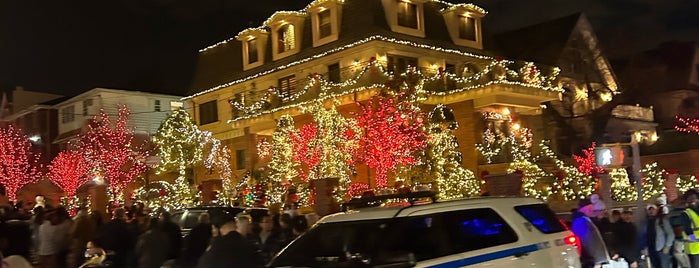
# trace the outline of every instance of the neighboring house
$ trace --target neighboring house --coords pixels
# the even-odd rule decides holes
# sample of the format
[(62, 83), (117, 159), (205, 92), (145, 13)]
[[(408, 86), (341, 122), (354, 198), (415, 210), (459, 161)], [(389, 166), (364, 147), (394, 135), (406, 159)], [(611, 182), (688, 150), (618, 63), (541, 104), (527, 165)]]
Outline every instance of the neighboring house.
[(696, 133), (683, 133), (675, 131), (675, 127), (678, 123), (675, 116), (679, 116), (691, 118), (699, 118), (699, 42), (668, 42), (660, 45), (656, 48), (619, 58), (614, 60), (614, 66), (617, 71), (621, 84), (628, 88), (634, 88), (637, 92), (634, 100), (642, 105), (653, 107), (655, 119), (658, 123), (659, 140), (654, 146), (641, 148), (644, 155), (644, 162), (658, 161), (662, 168), (678, 170), (682, 174), (699, 174), (699, 140)]
[[(389, 80), (379, 68), (371, 67), (375, 62), (390, 72), (402, 73), (413, 67), (422, 73), (422, 88), (425, 92), (424, 110), (429, 111), (436, 104), (443, 103), (452, 109), (460, 127), (456, 132), (465, 167), (476, 172), (483, 167), (474, 144), (483, 142), (483, 131), (492, 118), (484, 119), (484, 113), (508, 111), (538, 135), (545, 135), (545, 126), (541, 116), (543, 103), (559, 100), (560, 87), (569, 86), (581, 87), (580, 72), (575, 68), (563, 68), (560, 79), (556, 79), (558, 69), (551, 67), (562, 63), (570, 43), (581, 44), (586, 54), (596, 59), (591, 67), (597, 74), (590, 83), (616, 90), (616, 80), (600, 51), (589, 23), (580, 15), (564, 19), (569, 22), (560, 32), (564, 38), (555, 52), (548, 47), (533, 44), (524, 51), (516, 51), (517, 46), (527, 46), (526, 42), (551, 42), (550, 38), (539, 40), (528, 35), (502, 35), (503, 42), (518, 38), (518, 43), (498, 46), (498, 39), (485, 40), (495, 45), (484, 48), (483, 24), (487, 11), (472, 4), (451, 4), (434, 0), (316, 0), (300, 11), (280, 11), (275, 13), (260, 26), (243, 30), (235, 37), (200, 50), (198, 66), (192, 87), (192, 95), (186, 97), (191, 114), (202, 129), (210, 131), (231, 149), (231, 165), (237, 176), (262, 165), (256, 156), (256, 143), (272, 134), (281, 115), (288, 114), (294, 116), (297, 127), (310, 122), (310, 116), (302, 115), (299, 107), (312, 100), (328, 99), (331, 94), (342, 103), (338, 109), (345, 116), (357, 110), (356, 102), (370, 99)], [(365, 182), (371, 174), (367, 167), (359, 165), (355, 180)], [(216, 174), (198, 173), (197, 182), (217, 179)], [(528, 58), (536, 53), (553, 53), (545, 58)], [(316, 82), (322, 80), (329, 83), (319, 87)]]
[(126, 105), (131, 113), (128, 125), (135, 131), (138, 139), (142, 140), (157, 131), (161, 123), (168, 115), (171, 110), (182, 107), (182, 103), (179, 96), (152, 93), (137, 91), (96, 88), (63, 101), (54, 106), (58, 113), (57, 117), (58, 135), (52, 142), (59, 145), (61, 149), (67, 148), (69, 142), (75, 140), (79, 134), (86, 127), (86, 123), (99, 113), (100, 109), (104, 109), (106, 113), (116, 119), (119, 106)]

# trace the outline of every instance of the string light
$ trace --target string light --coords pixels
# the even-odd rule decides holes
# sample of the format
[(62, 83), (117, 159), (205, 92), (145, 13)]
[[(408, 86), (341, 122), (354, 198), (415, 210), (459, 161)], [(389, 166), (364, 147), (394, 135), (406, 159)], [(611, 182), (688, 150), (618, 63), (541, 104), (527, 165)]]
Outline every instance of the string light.
[(272, 134), (271, 149), (271, 159), (267, 165), (269, 172), (269, 177), (271, 184), (271, 189), (269, 193), (270, 201), (274, 203), (279, 203), (283, 200), (285, 192), (293, 180), (299, 176), (297, 169), (299, 164), (293, 160), (294, 154), (292, 147), (293, 145), (291, 135), (294, 130), (294, 119), (289, 115), (282, 115), (278, 121), (276, 131)]
[(26, 135), (22, 134), (21, 130), (10, 125), (6, 128), (0, 128), (0, 183), (4, 186), (6, 195), (9, 200), (16, 200), (16, 192), (25, 185), (36, 181), (40, 178), (41, 173), (38, 169), (39, 165), (38, 163), (39, 155), (32, 150), (32, 145), (29, 139)]
[(592, 142), (590, 147), (583, 150), (584, 156), (573, 155), (573, 159), (574, 158), (578, 166), (579, 171), (586, 175), (591, 175), (595, 172), (604, 172), (604, 169), (596, 164), (595, 152), (596, 144), (595, 142)]
[(676, 130), (681, 132), (688, 133), (694, 133), (699, 134), (699, 118), (689, 118), (681, 117), (678, 115), (674, 117), (677, 119), (678, 123), (675, 127)]

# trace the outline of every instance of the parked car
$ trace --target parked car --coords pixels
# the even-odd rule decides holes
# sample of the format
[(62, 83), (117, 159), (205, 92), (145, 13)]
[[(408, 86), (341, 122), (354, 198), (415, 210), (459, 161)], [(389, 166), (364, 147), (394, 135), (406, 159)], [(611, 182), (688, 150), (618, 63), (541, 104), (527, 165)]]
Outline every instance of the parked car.
[(267, 266), (271, 267), (488, 267), (580, 267), (577, 239), (546, 205), (539, 200), (530, 198), (489, 197), (419, 204), (410, 202), (402, 206), (386, 206), (355, 209), (327, 216), (277, 254)]
[(210, 216), (211, 223), (218, 225), (222, 224), (224, 220), (234, 216), (242, 212), (246, 212), (250, 214), (254, 221), (259, 220), (264, 215), (269, 212), (266, 208), (229, 207), (223, 206), (206, 206), (204, 207), (196, 207), (179, 210), (172, 213), (170, 217), (172, 221), (178, 224), (181, 228), (183, 235), (187, 235), (193, 227), (197, 225), (199, 216), (203, 213), (207, 212)]

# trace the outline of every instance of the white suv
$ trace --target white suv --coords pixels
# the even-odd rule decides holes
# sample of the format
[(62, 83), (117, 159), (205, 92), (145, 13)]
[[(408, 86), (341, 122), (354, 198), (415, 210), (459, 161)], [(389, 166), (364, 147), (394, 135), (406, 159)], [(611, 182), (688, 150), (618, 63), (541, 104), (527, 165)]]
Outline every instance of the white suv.
[(580, 267), (577, 239), (544, 203), (539, 200), (530, 198), (489, 197), (430, 203), (418, 205), (411, 203), (401, 206), (387, 206), (356, 209), (324, 217), (309, 230), (286, 247), (269, 263), (269, 267), (487, 267)]

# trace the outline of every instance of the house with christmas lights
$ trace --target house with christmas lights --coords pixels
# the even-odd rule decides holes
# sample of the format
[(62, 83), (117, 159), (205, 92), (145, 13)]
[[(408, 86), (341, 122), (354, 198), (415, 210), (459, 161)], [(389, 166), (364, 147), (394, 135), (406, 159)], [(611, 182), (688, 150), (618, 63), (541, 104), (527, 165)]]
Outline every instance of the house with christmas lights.
[[(579, 138), (575, 132), (593, 132), (585, 122), (575, 122), (578, 117), (611, 101), (618, 90), (616, 79), (588, 21), (581, 14), (492, 36), (483, 34), (488, 12), (474, 4), (452, 4), (437, 0), (314, 0), (300, 11), (276, 11), (261, 25), (243, 30), (234, 37), (201, 49), (191, 95), (184, 98), (191, 116), (202, 130), (209, 131), (230, 149), (233, 182), (243, 191), (254, 192), (271, 185), (257, 182), (271, 179), (286, 186), (333, 173), (348, 190), (358, 189), (415, 186), (402, 172), (409, 164), (424, 163), (416, 158), (435, 158), (441, 171), (445, 162), (454, 161), (465, 170), (462, 174), (479, 180), (488, 173), (537, 173), (513, 166), (528, 157), (522, 150), (549, 138), (554, 147), (568, 147)], [(221, 184), (221, 175), (202, 168), (196, 173), (195, 184)], [(438, 175), (425, 175), (419, 182), (441, 190), (454, 187)], [(343, 126), (344, 132), (353, 134), (352, 122), (337, 120), (335, 113), (357, 123), (359, 137), (332, 132)], [(338, 152), (363, 155), (352, 160), (323, 153), (329, 147)], [(403, 122), (375, 119), (398, 110)], [(427, 134), (412, 136), (404, 132), (415, 124)], [(344, 137), (338, 140), (318, 138), (318, 133)], [(567, 130), (567, 144), (554, 139)], [(397, 154), (389, 154), (410, 145), (415, 149)], [(436, 156), (439, 150), (451, 150), (453, 154)], [(460, 196), (479, 194), (484, 190), (476, 189)], [(355, 144), (353, 139), (360, 140), (353, 146), (339, 148), (336, 144)], [(392, 122), (399, 125), (382, 127), (380, 122)], [(414, 113), (402, 103), (423, 111)], [(299, 150), (306, 154), (301, 157), (291, 157)], [(322, 164), (332, 158), (337, 164)], [(545, 151), (555, 155), (548, 144)], [(556, 183), (552, 174), (544, 176)], [(387, 129), (401, 130), (372, 133)], [(433, 173), (435, 164), (426, 169)], [(568, 196), (574, 199), (579, 191)]]

